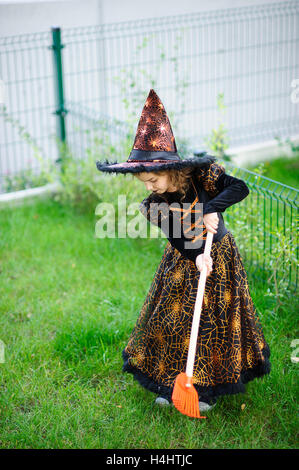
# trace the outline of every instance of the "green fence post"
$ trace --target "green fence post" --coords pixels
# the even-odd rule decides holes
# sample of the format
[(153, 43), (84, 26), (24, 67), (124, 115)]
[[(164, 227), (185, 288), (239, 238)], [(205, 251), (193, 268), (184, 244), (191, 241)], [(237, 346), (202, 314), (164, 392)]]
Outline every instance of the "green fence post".
[[(51, 28), (52, 36), (52, 46), (49, 47), (53, 52), (54, 80), (55, 99), (56, 103), (56, 110), (52, 113), (57, 115), (57, 135), (63, 145), (66, 143), (66, 134), (65, 117), (68, 111), (64, 108), (64, 97), (63, 74), (62, 57), (61, 50), (65, 47), (61, 42), (61, 28), (56, 26)], [(61, 169), (63, 172), (63, 156), (65, 145), (59, 146), (59, 158), (55, 161), (61, 163)]]

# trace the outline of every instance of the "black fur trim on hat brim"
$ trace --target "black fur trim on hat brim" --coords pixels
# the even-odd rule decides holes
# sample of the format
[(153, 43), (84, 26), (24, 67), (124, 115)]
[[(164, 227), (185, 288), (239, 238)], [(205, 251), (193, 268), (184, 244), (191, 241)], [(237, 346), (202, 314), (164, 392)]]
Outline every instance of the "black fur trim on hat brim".
[(216, 161), (216, 157), (209, 155), (205, 155), (202, 157), (197, 157), (173, 162), (165, 161), (165, 163), (156, 163), (145, 165), (141, 162), (137, 165), (136, 164), (132, 165), (133, 162), (126, 162), (120, 163), (116, 161), (111, 163), (107, 158), (104, 162), (98, 161), (96, 163), (97, 169), (102, 172), (109, 173), (123, 173), (121, 174), (129, 173), (152, 172), (156, 172), (164, 170), (171, 169), (180, 170), (188, 167), (199, 168), (207, 166)]

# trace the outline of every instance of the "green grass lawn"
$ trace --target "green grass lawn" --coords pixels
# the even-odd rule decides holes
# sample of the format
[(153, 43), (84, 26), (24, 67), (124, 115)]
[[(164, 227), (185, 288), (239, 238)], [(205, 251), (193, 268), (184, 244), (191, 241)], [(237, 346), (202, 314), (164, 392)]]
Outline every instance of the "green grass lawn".
[(297, 375), (299, 364), (291, 361), (293, 339), (299, 338), (297, 323), (298, 302), (293, 295), (277, 313), (273, 313), (273, 299), (265, 296), (262, 288), (250, 282), (251, 294), (260, 314), (266, 339), (270, 346), (272, 370), (269, 376), (249, 383), (245, 394), (222, 397), (206, 420), (197, 420), (186, 417), (173, 408), (157, 408), (154, 404), (155, 395), (144, 389), (128, 374), (123, 374), (121, 354), (136, 320), (163, 252), (163, 243), (155, 239), (98, 239), (94, 237), (96, 217), (92, 214), (79, 215), (53, 201), (45, 201), (21, 208), (0, 210), (0, 315), (0, 338), (5, 344), (5, 362), (0, 364), (0, 439), (2, 448), (156, 448), (160, 449), (231, 448), (295, 448), (298, 443)]
[[(286, 185), (299, 189), (299, 156), (288, 157), (280, 156), (282, 157), (272, 159), (264, 162), (264, 167), (265, 171), (262, 175), (273, 180), (278, 181)], [(252, 171), (258, 165), (256, 164), (252, 165), (246, 165), (246, 168)]]

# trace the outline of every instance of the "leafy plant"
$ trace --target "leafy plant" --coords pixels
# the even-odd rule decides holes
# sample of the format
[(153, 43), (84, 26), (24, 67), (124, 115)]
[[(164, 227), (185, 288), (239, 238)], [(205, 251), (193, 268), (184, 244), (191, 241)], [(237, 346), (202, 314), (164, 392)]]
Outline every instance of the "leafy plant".
[(42, 171), (37, 174), (31, 169), (22, 169), (17, 174), (13, 175), (5, 175), (3, 178), (3, 186), (4, 192), (11, 192), (16, 191), (43, 186), (49, 183), (49, 179), (47, 174)]
[(292, 141), (289, 137), (284, 139), (283, 140), (280, 136), (276, 136), (274, 137), (277, 142), (279, 147), (283, 147), (285, 145), (289, 146), (290, 149), (294, 156), (299, 156), (299, 144)]
[(5, 175), (3, 184), (5, 192), (15, 191), (30, 188), (41, 186), (53, 182), (57, 179), (57, 170), (55, 167), (55, 163), (44, 157), (41, 150), (33, 136), (28, 131), (25, 126), (21, 125), (19, 119), (14, 119), (12, 115), (8, 113), (7, 108), (3, 103), (0, 107), (0, 114), (4, 119), (4, 121), (10, 123), (17, 131), (20, 136), (32, 149), (34, 158), (39, 162), (39, 172), (34, 172), (32, 168), (19, 170), (21, 171), (13, 175)]
[(298, 269), (298, 259), (296, 253), (297, 247), (296, 236), (296, 232), (298, 229), (298, 217), (293, 223), (286, 227), (280, 227), (270, 233), (276, 238), (276, 242), (271, 253), (269, 253), (267, 263), (271, 270), (271, 274), (267, 281), (272, 288), (269, 287), (265, 296), (274, 297), (276, 301), (275, 310), (284, 305), (284, 302), (292, 292), (289, 288), (288, 276), (291, 265), (296, 269)]
[[(223, 159), (225, 161), (230, 161), (231, 157), (225, 152), (229, 146), (228, 143), (228, 129), (224, 127), (224, 123), (220, 121), (218, 127), (212, 129), (210, 136), (203, 139), (206, 145), (212, 152), (216, 156)], [(220, 114), (224, 114), (226, 111), (226, 107), (224, 103), (224, 94), (220, 92), (217, 96), (217, 107)]]

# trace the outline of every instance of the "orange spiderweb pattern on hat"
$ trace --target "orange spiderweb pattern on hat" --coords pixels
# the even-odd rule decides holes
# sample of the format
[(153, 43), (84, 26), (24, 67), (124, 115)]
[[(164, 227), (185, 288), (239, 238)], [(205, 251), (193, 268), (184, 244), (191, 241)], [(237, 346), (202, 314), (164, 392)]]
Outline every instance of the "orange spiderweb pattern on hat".
[(167, 115), (164, 107), (160, 99), (153, 89), (151, 89), (141, 114), (134, 142), (133, 149), (149, 151), (160, 151), (177, 152), (176, 145), (169, 119)]

